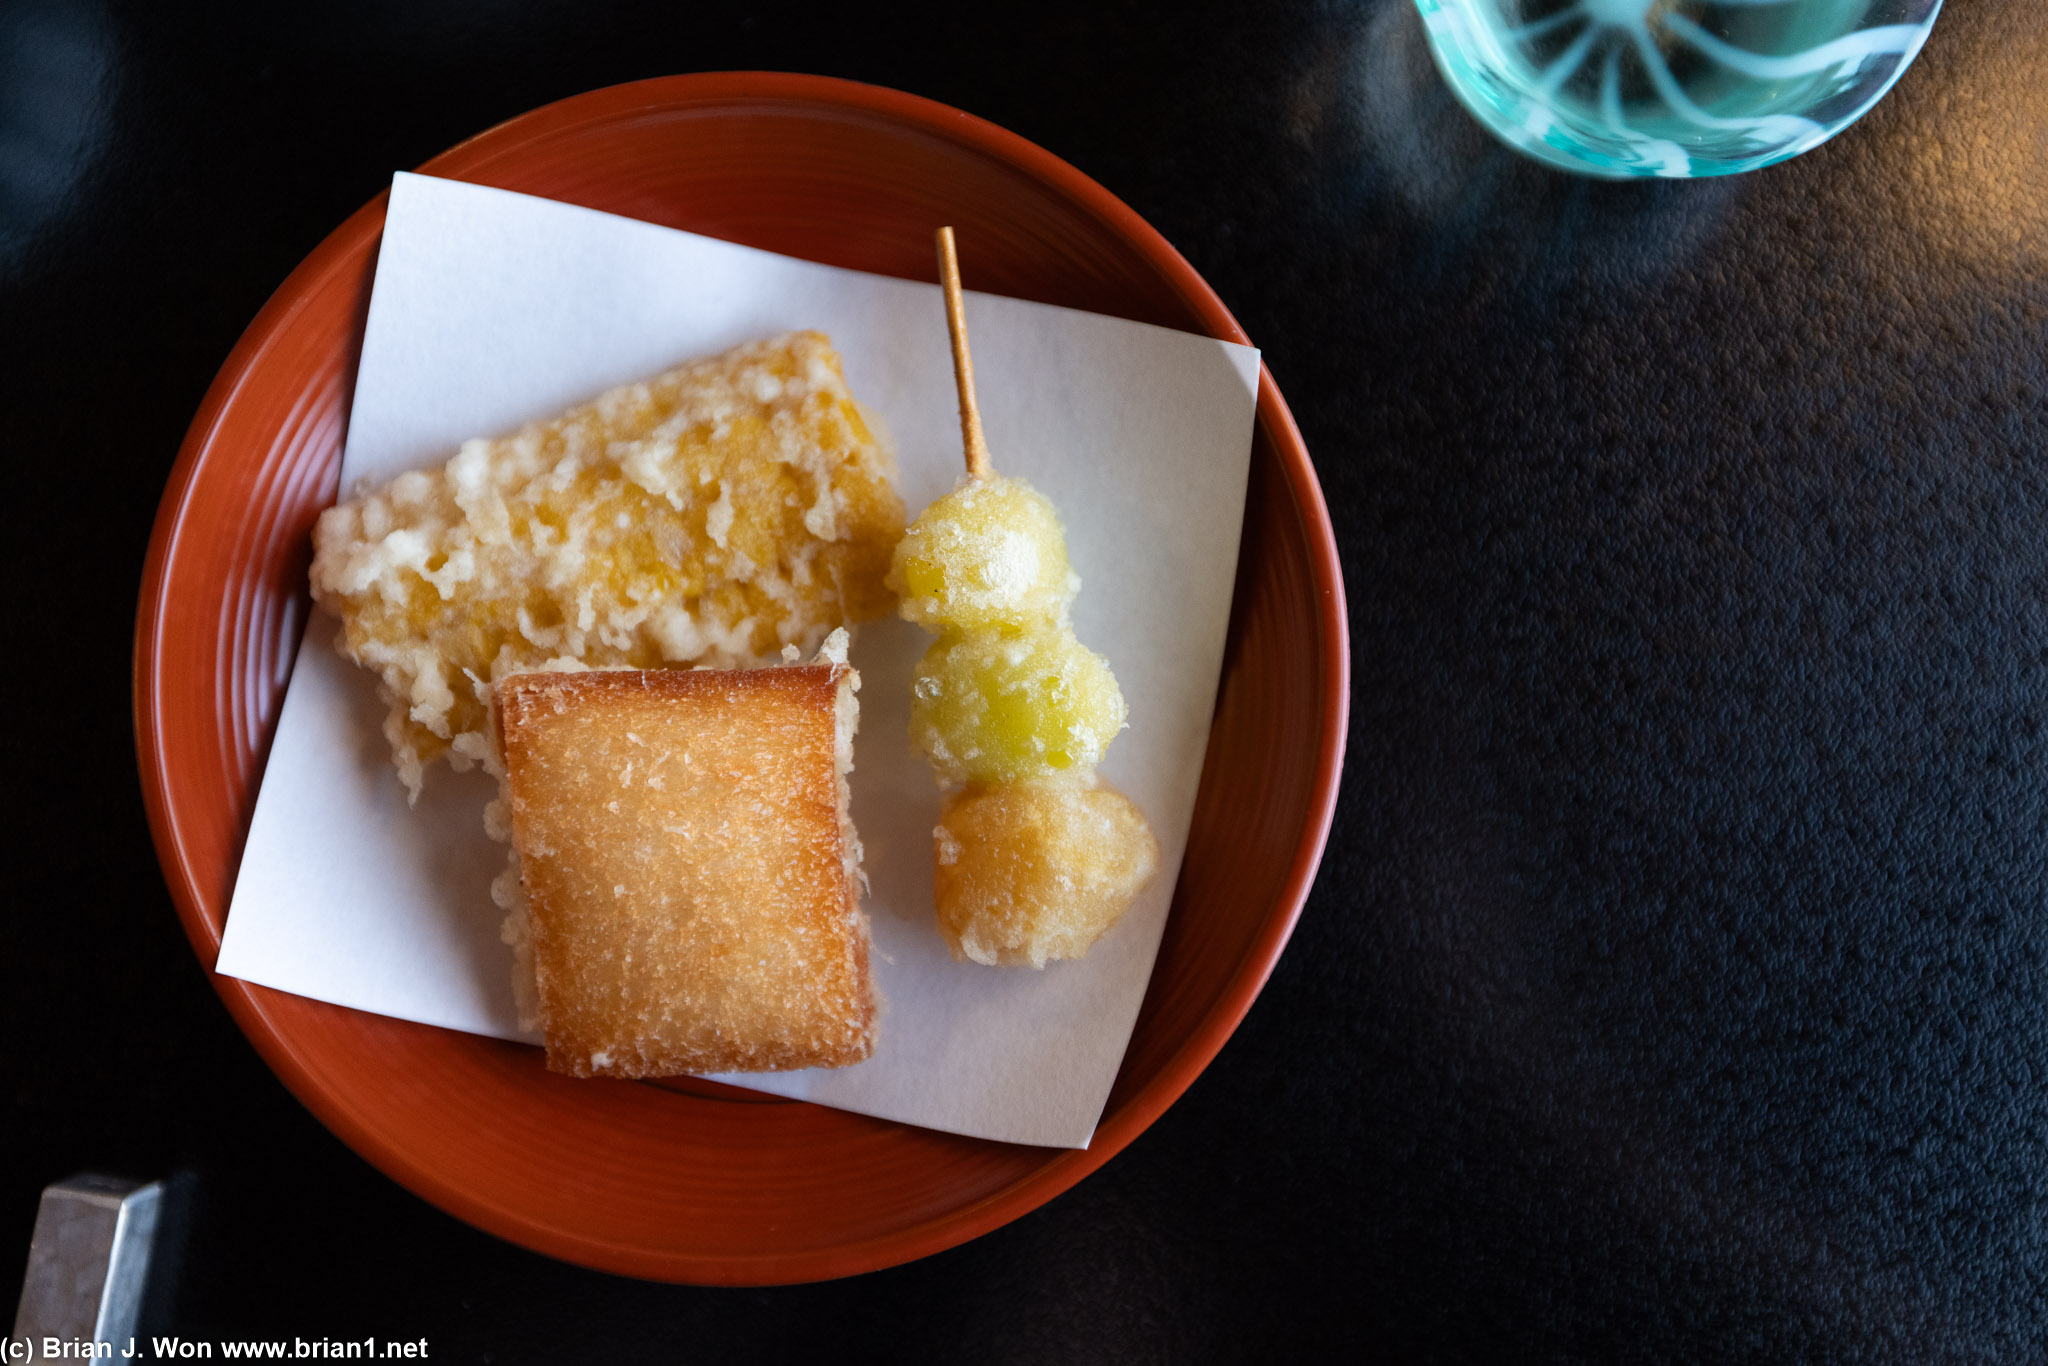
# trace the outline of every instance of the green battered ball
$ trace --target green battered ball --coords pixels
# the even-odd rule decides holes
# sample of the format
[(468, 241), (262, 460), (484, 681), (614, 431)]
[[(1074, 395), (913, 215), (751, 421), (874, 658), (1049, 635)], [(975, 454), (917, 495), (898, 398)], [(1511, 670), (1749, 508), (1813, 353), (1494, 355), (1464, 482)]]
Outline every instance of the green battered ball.
[(1013, 635), (946, 635), (923, 656), (913, 686), (911, 737), (945, 783), (1030, 781), (1092, 770), (1125, 722), (1127, 708), (1107, 661), (1081, 644), (1069, 628), (1061, 627)]

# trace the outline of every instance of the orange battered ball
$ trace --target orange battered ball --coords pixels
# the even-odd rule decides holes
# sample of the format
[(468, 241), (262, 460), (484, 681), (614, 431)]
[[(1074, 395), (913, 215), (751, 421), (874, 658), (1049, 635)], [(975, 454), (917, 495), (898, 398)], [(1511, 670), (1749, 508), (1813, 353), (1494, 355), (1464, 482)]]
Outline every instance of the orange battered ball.
[(1160, 849), (1142, 814), (1130, 800), (1110, 786), (1015, 783), (971, 788), (949, 799), (935, 832), (935, 888), (939, 925), (956, 957), (986, 964), (1044, 966), (1049, 960), (1080, 957), (1111, 927), (1157, 870)]

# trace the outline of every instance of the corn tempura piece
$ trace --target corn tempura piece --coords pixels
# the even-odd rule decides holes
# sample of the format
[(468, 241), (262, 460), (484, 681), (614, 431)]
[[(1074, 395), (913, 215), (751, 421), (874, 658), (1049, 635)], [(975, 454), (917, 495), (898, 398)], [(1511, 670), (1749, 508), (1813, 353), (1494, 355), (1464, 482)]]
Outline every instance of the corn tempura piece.
[(319, 519), (311, 578), (315, 599), (342, 619), (341, 652), (379, 674), (390, 710), (384, 727), (402, 780), (416, 799), (426, 764), (445, 753), (458, 768), (493, 758), (487, 731), (490, 684), (562, 659), (593, 666), (749, 666), (771, 662), (786, 644), (809, 654), (837, 626), (881, 616), (893, 605), (883, 579), (904, 524), (904, 507), (889, 481), (894, 461), (845, 383), (839, 359), (822, 333), (802, 332), (742, 346), (625, 387), (503, 438), (470, 440), (442, 470), (403, 474), (384, 489), (346, 500)]

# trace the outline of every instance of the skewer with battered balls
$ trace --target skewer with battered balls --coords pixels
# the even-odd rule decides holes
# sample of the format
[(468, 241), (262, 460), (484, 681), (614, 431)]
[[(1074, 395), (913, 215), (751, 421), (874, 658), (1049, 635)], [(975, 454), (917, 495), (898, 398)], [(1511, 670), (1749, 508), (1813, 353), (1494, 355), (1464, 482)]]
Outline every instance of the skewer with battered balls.
[(1022, 479), (999, 476), (990, 461), (977, 410), (951, 228), (937, 233), (968, 471), (958, 486), (915, 519), (894, 552), (888, 583), (899, 596), (901, 615), (940, 635), (916, 670), (910, 735), (949, 794), (935, 836), (935, 888), (939, 926), (956, 956), (986, 964), (1029, 964), (1079, 957), (1112, 926), (1158, 869), (1158, 843), (1139, 808), (1094, 772), (1109, 744), (1126, 723), (1127, 709), (1108, 662), (1076, 639), (1068, 613), (1080, 583), (1068, 565), (1063, 527), (1053, 503)]

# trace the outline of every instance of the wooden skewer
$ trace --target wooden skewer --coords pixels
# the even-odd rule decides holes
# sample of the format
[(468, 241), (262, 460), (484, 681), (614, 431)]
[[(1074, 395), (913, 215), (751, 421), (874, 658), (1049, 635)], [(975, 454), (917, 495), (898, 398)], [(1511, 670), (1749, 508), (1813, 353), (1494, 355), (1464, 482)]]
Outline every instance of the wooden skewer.
[(969, 478), (979, 481), (993, 477), (994, 472), (977, 408), (958, 265), (952, 227), (946, 226), (937, 229), (936, 238), (941, 280), (944, 289), (956, 384), (966, 468)]

